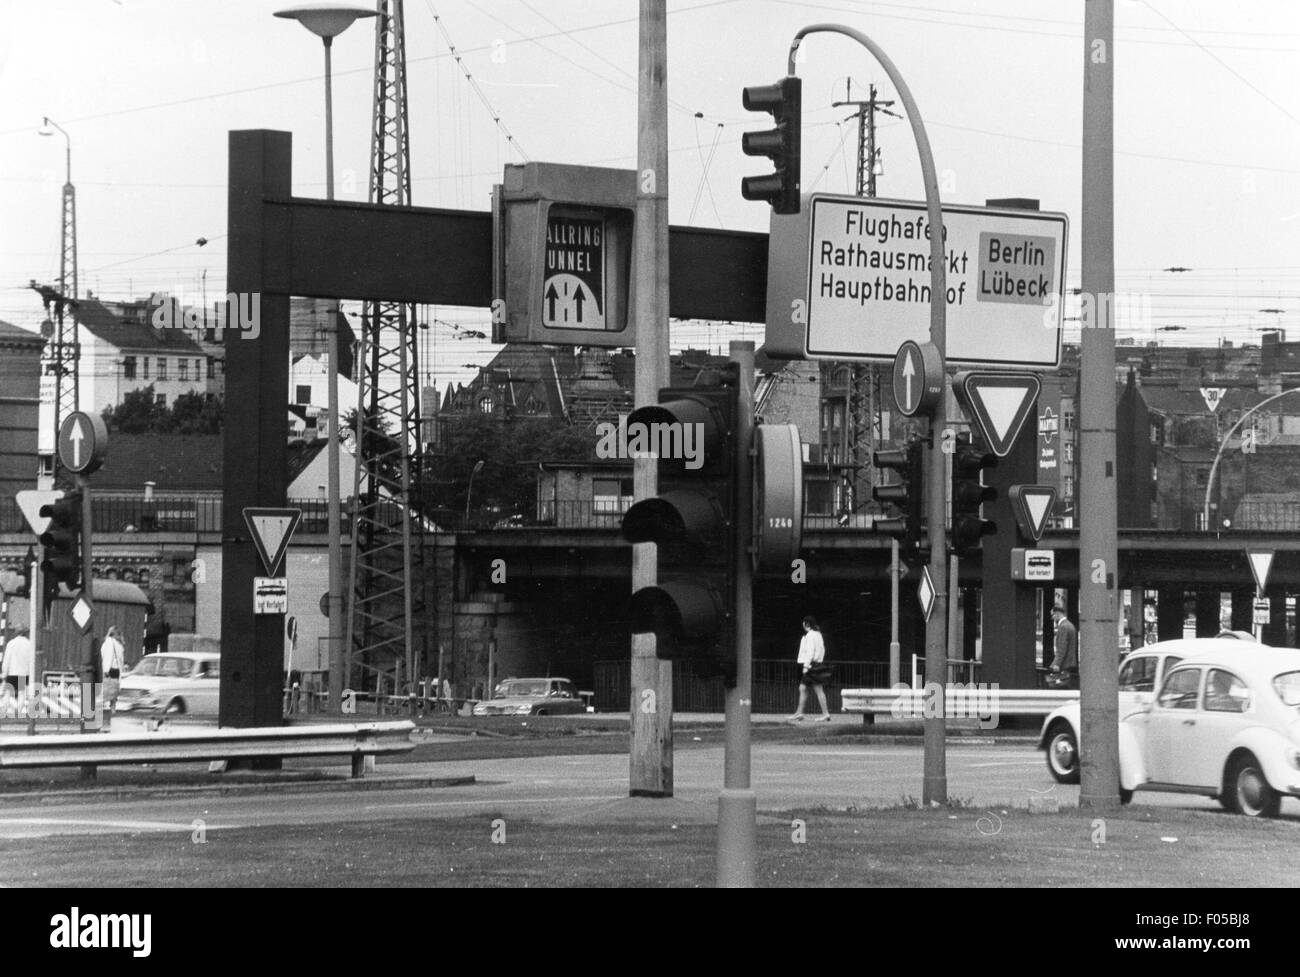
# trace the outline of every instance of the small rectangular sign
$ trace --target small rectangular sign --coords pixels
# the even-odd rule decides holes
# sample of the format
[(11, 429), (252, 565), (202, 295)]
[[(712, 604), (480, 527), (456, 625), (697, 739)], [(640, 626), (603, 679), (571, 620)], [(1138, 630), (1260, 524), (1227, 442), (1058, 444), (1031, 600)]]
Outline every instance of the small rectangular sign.
[(281, 577), (254, 577), (254, 614), (259, 615), (287, 614), (287, 578)]
[(1011, 578), (1016, 581), (1037, 582), (1049, 582), (1055, 580), (1055, 550), (1027, 549), (1017, 547), (1011, 550)]

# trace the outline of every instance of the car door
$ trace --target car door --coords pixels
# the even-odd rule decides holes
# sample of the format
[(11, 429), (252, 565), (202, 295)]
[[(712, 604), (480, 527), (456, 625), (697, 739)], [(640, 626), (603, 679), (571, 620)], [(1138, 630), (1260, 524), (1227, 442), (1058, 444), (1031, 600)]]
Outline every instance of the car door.
[(197, 674), (193, 678), (192, 700), (193, 704), (192, 713), (216, 714), (218, 710), (219, 682), (219, 662), (215, 660), (201, 660), (196, 663)]
[(1148, 710), (1154, 692), (1157, 667), (1157, 656), (1150, 654), (1137, 654), (1129, 657), (1121, 666), (1118, 683), (1118, 715), (1120, 723), (1134, 713)]
[(1206, 789), (1217, 788), (1221, 785), (1230, 744), (1238, 732), (1255, 721), (1254, 701), (1247, 683), (1230, 669), (1221, 666), (1208, 669), (1201, 709), (1185, 740), (1187, 780), (1188, 785)]
[(1173, 784), (1187, 784), (1191, 769), (1186, 746), (1187, 734), (1195, 729), (1200, 714), (1199, 700), (1204, 668), (1186, 665), (1169, 671), (1151, 709), (1144, 716), (1146, 734), (1143, 740), (1143, 758), (1148, 780), (1156, 783)]

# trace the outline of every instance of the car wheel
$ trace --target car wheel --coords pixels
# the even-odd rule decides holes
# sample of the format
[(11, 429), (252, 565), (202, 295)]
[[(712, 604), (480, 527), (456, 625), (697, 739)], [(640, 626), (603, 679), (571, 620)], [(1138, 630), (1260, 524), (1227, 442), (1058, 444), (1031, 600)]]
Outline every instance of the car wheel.
[(1227, 799), (1226, 806), (1232, 811), (1251, 817), (1276, 817), (1280, 813), (1281, 797), (1268, 783), (1258, 762), (1252, 754), (1242, 753), (1232, 759), (1226, 769), (1224, 795)]
[(1048, 733), (1046, 752), (1047, 765), (1052, 776), (1059, 784), (1078, 784), (1080, 775), (1078, 749), (1075, 734), (1067, 723), (1057, 723), (1052, 726)]
[(533, 715), (540, 716), (544, 716), (548, 714), (546, 709), (539, 709), (534, 711)]
[(181, 714), (185, 713), (185, 703), (181, 698), (170, 700), (164, 710), (164, 714)]

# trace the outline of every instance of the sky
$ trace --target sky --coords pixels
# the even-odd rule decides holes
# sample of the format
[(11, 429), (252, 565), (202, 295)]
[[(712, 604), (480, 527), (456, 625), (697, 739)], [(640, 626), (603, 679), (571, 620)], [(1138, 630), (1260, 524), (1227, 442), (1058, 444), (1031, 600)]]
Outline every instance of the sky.
[[(213, 300), (224, 291), (227, 130), (269, 127), (294, 133), (294, 194), (324, 197), (323, 45), (297, 23), (271, 16), (285, 0), (46, 0), (6, 4), (0, 70), (0, 319), (36, 331), (45, 315), (28, 281), (57, 282), (66, 140), (38, 134), (46, 115), (68, 132), (77, 205), (80, 290), (113, 301), (165, 290)], [(1261, 329), (1281, 327), (1300, 340), (1300, 5), (1291, 0), (1115, 0), (1115, 241), (1118, 290), (1142, 295), (1147, 316), (1120, 332), (1138, 343), (1258, 342)], [(857, 27), (881, 45), (906, 78), (929, 133), (945, 203), (980, 204), (993, 197), (1032, 197), (1070, 217), (1068, 287), (1079, 285), (1083, 0), (943, 0), (809, 3), (780, 0), (669, 0), (669, 219), (675, 224), (766, 232), (770, 208), (740, 197), (740, 177), (763, 172), (766, 161), (741, 154), (741, 133), (771, 124), (741, 107), (741, 88), (782, 78), (791, 37), (804, 25), (830, 21)], [(505, 164), (530, 160), (633, 168), (636, 150), (637, 2), (630, 0), (409, 0), (404, 4), (414, 204), (484, 211)], [(852, 40), (824, 33), (808, 39), (803, 62), (803, 189), (852, 193), (857, 124), (833, 101), (861, 97), (874, 82), (882, 99), (897, 98), (883, 70)], [(366, 200), (374, 45), (373, 21), (360, 21), (333, 42), (336, 196)], [(487, 310), (422, 308), (431, 327), (420, 370), (426, 380), (464, 382), (496, 349), (468, 332), (487, 329)], [(909, 127), (903, 119), (881, 118), (879, 197), (923, 199), (918, 159)], [(761, 325), (675, 325), (673, 344), (722, 347), (732, 338), (763, 339)]]

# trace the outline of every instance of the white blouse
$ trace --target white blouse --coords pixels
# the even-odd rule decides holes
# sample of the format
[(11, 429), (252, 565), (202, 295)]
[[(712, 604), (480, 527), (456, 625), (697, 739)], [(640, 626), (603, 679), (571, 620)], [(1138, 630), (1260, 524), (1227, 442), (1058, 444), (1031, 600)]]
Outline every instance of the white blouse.
[(822, 662), (825, 654), (825, 648), (821, 633), (816, 629), (807, 631), (801, 640), (797, 661), (801, 665), (809, 665)]

